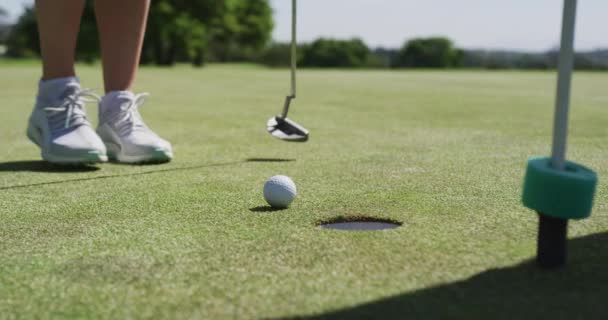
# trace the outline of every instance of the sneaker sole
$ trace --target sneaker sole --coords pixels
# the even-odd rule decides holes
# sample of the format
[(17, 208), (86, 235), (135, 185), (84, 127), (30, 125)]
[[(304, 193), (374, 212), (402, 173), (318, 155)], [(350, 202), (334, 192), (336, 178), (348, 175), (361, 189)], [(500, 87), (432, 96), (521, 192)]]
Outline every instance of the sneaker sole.
[[(42, 158), (46, 161), (50, 163), (62, 165), (81, 165), (101, 163), (108, 161), (108, 156), (98, 151), (90, 151), (85, 154), (77, 156), (72, 156), (68, 157), (61, 155), (57, 155), (50, 153), (44, 152), (44, 149), (41, 153)], [(41, 139), (41, 135), (38, 129), (29, 123), (27, 131), (27, 137), (35, 144), (42, 149)]]
[(121, 148), (115, 144), (106, 142), (106, 147), (108, 151), (108, 156), (110, 160), (121, 163), (132, 164), (143, 164), (166, 163), (172, 161), (173, 155), (171, 151), (163, 149), (157, 149), (150, 153), (141, 155), (125, 155), (120, 152)]
[(108, 162), (108, 156), (97, 151), (91, 151), (86, 154), (81, 156), (75, 157), (66, 157), (42, 152), (42, 158), (48, 162), (55, 164), (68, 165), (91, 164), (101, 163)]

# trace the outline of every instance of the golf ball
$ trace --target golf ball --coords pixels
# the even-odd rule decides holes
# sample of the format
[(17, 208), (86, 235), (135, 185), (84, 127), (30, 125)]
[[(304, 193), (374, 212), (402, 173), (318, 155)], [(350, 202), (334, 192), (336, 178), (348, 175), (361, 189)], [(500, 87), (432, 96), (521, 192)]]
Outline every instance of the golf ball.
[(264, 197), (267, 202), (271, 207), (276, 208), (288, 208), (289, 206), (294, 200), (297, 194), (296, 186), (292, 179), (286, 176), (281, 175), (277, 175), (272, 177), (267, 180), (264, 186)]

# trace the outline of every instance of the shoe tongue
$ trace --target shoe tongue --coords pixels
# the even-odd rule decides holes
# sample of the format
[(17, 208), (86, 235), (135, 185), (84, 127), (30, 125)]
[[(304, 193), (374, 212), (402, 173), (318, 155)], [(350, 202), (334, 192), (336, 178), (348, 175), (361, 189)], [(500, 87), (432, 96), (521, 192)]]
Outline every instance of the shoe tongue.
[(64, 93), (67, 89), (76, 88), (80, 89), (79, 79), (75, 77), (67, 77), (63, 78), (59, 78), (47, 80), (41, 80), (38, 85), (38, 98), (52, 102), (62, 97)]
[(113, 97), (115, 101), (124, 102), (130, 102), (135, 100), (135, 96), (132, 92), (124, 91), (125, 92), (121, 92)]
[(114, 91), (110, 92), (103, 97), (100, 105), (104, 112), (114, 113), (118, 112), (134, 102), (135, 96), (132, 92), (128, 91)]
[(75, 95), (81, 91), (81, 88), (79, 84), (77, 83), (69, 83), (64, 89), (64, 90), (59, 97), (59, 100), (62, 100), (70, 96), (71, 96)]
[[(86, 118), (86, 113), (84, 109), (76, 110), (79, 107), (73, 106), (68, 124), (68, 128), (65, 128), (66, 118), (68, 117), (69, 113), (67, 109), (64, 111), (53, 111), (49, 113), (49, 120), (54, 132), (62, 132), (67, 129), (82, 125), (88, 124), (88, 120)], [(70, 83), (65, 86), (63, 91), (60, 96), (57, 103), (60, 103), (66, 99), (70, 96), (75, 96), (81, 91), (81, 87), (78, 83), (74, 82), (75, 83)]]
[(113, 121), (126, 117), (126, 112), (133, 113), (129, 116), (130, 121), (120, 124), (123, 126), (125, 125), (129, 127), (129, 130), (134, 130), (146, 127), (139, 113), (134, 109), (127, 109), (135, 103), (135, 94), (129, 91), (115, 91), (109, 93), (104, 96), (100, 105), (101, 106), (100, 111), (104, 118)]
[(56, 107), (60, 105), (68, 96), (73, 95), (81, 91), (80, 85), (75, 81), (71, 81), (66, 83), (53, 83), (41, 85), (40, 91), (37, 98), (37, 105), (40, 107)]

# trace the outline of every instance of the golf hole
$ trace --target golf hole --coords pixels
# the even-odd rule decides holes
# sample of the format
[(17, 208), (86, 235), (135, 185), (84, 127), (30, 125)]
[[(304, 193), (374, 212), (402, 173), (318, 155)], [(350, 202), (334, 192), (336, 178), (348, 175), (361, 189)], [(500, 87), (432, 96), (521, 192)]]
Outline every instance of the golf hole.
[(369, 217), (340, 217), (325, 221), (318, 224), (320, 228), (325, 229), (344, 231), (377, 231), (395, 229), (401, 227), (403, 223), (394, 220)]

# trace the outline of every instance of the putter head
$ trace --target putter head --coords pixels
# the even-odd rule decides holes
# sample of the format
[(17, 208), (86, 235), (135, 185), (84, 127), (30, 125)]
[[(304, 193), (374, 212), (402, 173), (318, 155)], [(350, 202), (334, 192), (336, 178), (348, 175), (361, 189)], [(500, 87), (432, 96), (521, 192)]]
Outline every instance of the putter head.
[(291, 142), (304, 142), (308, 141), (309, 135), (309, 131), (303, 127), (288, 118), (283, 118), (280, 116), (276, 116), (269, 119), (267, 123), (267, 131), (273, 136), (284, 141)]

